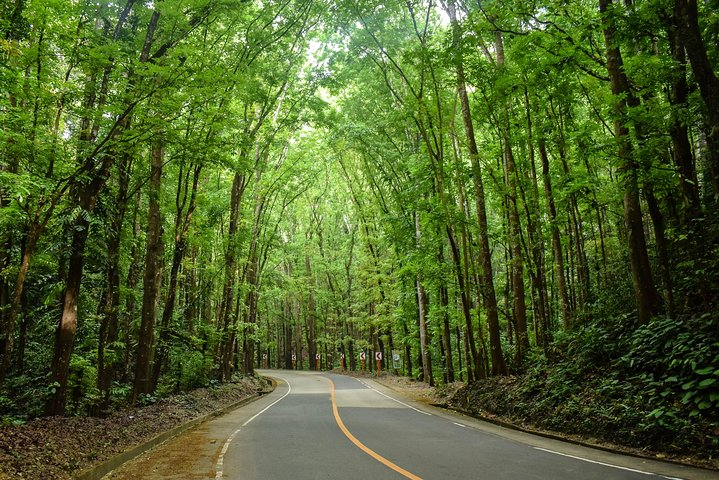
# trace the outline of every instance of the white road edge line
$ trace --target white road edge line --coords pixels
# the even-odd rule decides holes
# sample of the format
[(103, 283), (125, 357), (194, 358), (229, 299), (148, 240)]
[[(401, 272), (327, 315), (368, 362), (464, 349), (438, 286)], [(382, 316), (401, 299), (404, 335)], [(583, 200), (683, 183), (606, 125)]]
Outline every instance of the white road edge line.
[(357, 380), (368, 388), (393, 401), (413, 410), (424, 415), (431, 416), (434, 414), (425, 412), (405, 403), (394, 398), (374, 388), (368, 384), (360, 380)]
[(455, 422), (451, 422), (455, 425), (463, 428), (468, 428), (467, 426), (460, 423)]
[(626, 471), (647, 475), (655, 476), (663, 478), (670, 480), (684, 480), (676, 477), (669, 477), (654, 473), (640, 470), (602, 462), (596, 461), (581, 457), (563, 453), (539, 447), (533, 447), (534, 449), (582, 461), (590, 463), (609, 467)]
[(285, 379), (281, 377), (276, 377), (288, 384), (288, 391), (282, 396), (243, 423), (237, 430), (230, 435), (223, 446), (220, 454), (216, 463), (216, 472), (215, 479), (221, 479), (224, 474), (223, 469), (224, 461), (224, 457), (228, 450), (231, 443), (240, 432), (242, 428), (246, 426), (251, 422), (290, 394), (292, 389), (290, 383)]

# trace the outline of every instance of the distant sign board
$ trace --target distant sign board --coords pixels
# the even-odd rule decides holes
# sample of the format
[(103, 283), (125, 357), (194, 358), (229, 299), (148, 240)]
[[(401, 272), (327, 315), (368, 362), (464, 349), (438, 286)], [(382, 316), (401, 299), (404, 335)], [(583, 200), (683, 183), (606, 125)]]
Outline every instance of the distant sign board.
[(377, 361), (381, 361), (382, 359), (382, 352), (375, 352), (375, 358)]
[(395, 369), (400, 369), (402, 365), (401, 354), (397, 351), (393, 351), (392, 353), (393, 367)]

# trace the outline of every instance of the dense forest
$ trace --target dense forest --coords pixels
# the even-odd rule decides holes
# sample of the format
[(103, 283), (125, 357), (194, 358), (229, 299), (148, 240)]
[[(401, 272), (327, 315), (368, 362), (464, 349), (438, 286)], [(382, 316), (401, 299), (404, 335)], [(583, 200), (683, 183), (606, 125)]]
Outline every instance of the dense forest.
[(166, 0), (156, 1), (6, 0), (0, 1), (0, 413), (6, 423), (44, 415), (102, 415), (125, 404), (147, 404), (160, 396), (228, 380), (261, 368), (388, 370), (432, 384), (489, 385), (496, 378), (522, 378), (527, 398), (562, 407), (574, 423), (582, 423), (566, 406), (588, 389), (624, 408), (605, 412), (608, 421), (633, 416), (636, 428), (663, 438), (685, 431), (715, 450), (719, 444), (719, 108), (719, 3), (715, 0), (480, 1)]

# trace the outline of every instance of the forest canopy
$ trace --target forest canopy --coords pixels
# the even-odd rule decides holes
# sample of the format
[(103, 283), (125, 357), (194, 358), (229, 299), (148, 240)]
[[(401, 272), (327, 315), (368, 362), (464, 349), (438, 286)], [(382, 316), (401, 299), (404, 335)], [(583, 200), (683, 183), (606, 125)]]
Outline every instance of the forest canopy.
[(719, 5), (716, 0), (478, 1), (166, 0), (151, 2), (4, 0), (0, 1), (0, 413), (6, 422), (44, 415), (102, 415), (122, 405), (148, 403), (158, 396), (226, 381), (259, 368), (391, 370), (435, 385), (463, 381), (476, 384), (507, 375), (520, 376), (558, 402), (587, 386), (618, 398), (632, 398), (633, 419), (656, 436), (717, 426), (719, 402), (719, 227), (716, 216), (719, 193)]

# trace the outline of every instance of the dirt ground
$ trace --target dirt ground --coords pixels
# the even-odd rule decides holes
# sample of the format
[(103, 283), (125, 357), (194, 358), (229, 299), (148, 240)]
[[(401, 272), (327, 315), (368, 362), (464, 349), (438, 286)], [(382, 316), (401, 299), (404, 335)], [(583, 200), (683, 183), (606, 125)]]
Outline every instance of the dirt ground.
[(204, 388), (166, 398), (146, 407), (119, 411), (105, 418), (87, 417), (51, 417), (35, 419), (22, 426), (0, 426), (0, 480), (19, 479), (65, 480), (92, 466), (100, 463), (136, 445), (141, 444), (170, 429), (228, 406), (254, 395), (265, 385), (256, 378), (246, 378), (234, 383), (225, 384), (215, 388)]

